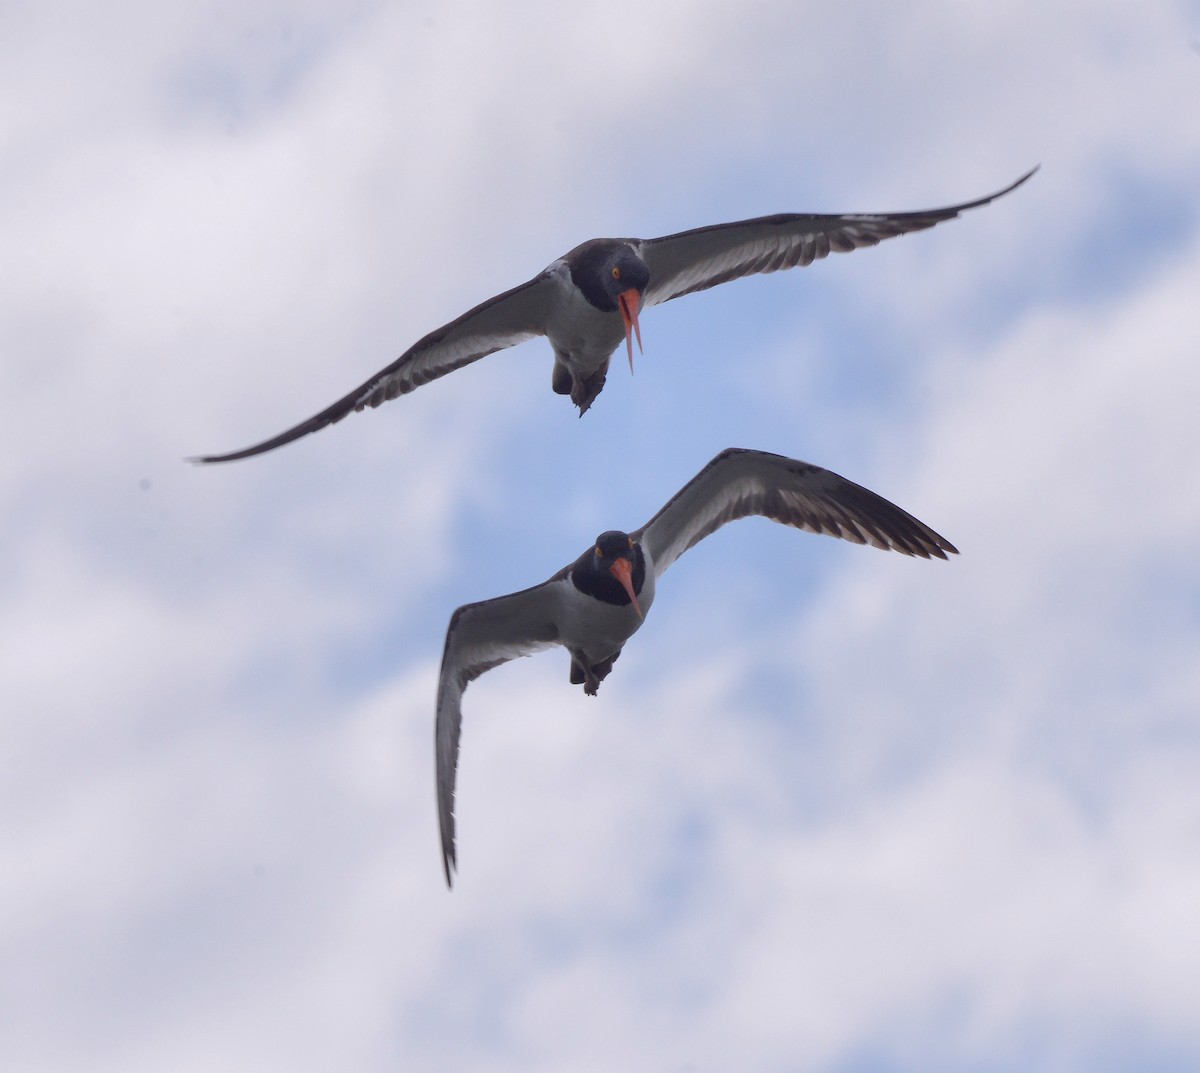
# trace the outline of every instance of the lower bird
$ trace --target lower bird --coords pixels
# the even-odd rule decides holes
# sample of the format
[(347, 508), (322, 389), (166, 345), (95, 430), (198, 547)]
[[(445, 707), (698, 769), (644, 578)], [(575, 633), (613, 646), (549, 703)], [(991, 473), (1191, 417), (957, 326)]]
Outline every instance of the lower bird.
[(435, 740), (438, 811), (444, 872), (449, 887), (456, 864), (454, 800), (464, 691), (472, 680), (510, 660), (561, 644), (570, 653), (570, 681), (594, 696), (630, 637), (639, 629), (654, 600), (657, 579), (685, 551), (728, 522), (755, 514), (797, 528), (912, 556), (945, 559), (958, 549), (922, 522), (872, 491), (818, 466), (766, 452), (732, 448), (720, 453), (665, 504), (649, 522), (633, 532), (606, 531), (577, 559), (543, 583), (509, 595), (461, 606), (452, 615), (446, 637), (437, 697)]
[(538, 336), (547, 336), (554, 352), (552, 390), (569, 396), (583, 415), (603, 389), (611, 356), (624, 339), (632, 371), (634, 335), (641, 347), (640, 310), (742, 277), (802, 266), (831, 254), (875, 245), (888, 238), (925, 229), (998, 199), (1027, 181), (1031, 171), (1004, 189), (973, 201), (921, 211), (847, 214), (782, 214), (708, 226), (651, 239), (591, 239), (572, 249), (530, 280), (485, 301), (419, 340), (390, 364), (319, 413), (266, 440), (237, 451), (194, 457), (197, 463), (227, 462), (264, 453), (342, 420), (348, 414), (384, 403), (490, 354)]

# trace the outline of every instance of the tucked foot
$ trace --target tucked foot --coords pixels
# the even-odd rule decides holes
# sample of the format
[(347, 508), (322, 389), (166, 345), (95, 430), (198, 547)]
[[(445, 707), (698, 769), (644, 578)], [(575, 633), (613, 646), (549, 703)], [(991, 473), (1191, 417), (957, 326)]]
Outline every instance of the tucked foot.
[(611, 659), (591, 668), (587, 667), (579, 658), (573, 655), (570, 671), (570, 683), (574, 685), (582, 684), (586, 695), (592, 696), (596, 695), (600, 683), (611, 669), (612, 663)]
[(584, 684), (585, 694), (592, 696), (596, 695), (600, 684), (611, 672), (614, 664), (620, 654), (620, 650), (612, 656), (590, 667), (586, 666), (578, 656), (573, 654), (570, 670), (570, 683), (574, 685)]
[(562, 395), (573, 394), (574, 378), (567, 366), (556, 359), (552, 374), (552, 390), (556, 393)]
[(572, 401), (579, 407), (580, 416), (587, 411), (600, 393), (605, 385), (607, 370), (607, 363), (586, 379), (576, 379), (570, 393)]
[(585, 668), (574, 661), (571, 666), (570, 679), (571, 684), (583, 684), (585, 695), (596, 696), (603, 675), (598, 676), (591, 670)]
[(619, 651), (608, 659), (597, 664), (591, 668), (591, 672), (598, 681), (604, 680), (611, 671), (616, 660), (620, 654)]

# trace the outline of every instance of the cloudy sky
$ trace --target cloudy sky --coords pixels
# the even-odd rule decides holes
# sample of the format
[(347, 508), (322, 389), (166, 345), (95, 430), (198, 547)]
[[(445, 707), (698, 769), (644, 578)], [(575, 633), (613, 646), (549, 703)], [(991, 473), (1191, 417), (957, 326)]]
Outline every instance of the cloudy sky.
[[(293, 3), (66, 3), (0, 10), (0, 380), (5, 416), (0, 437), (0, 1068), (17, 1071), (827, 1071), (831, 1073), (1194, 1070), (1200, 1062), (1200, 10), (1194, 3), (666, 3), (657, 5)], [(827, 466), (895, 500), (960, 546), (956, 561), (924, 563), (751, 520), (726, 528), (671, 569), (648, 621), (594, 700), (569, 685), (562, 651), (512, 664), (477, 681), (465, 697), (458, 886), (446, 892), (437, 849), (432, 756), (433, 700), (445, 626), (455, 606), (542, 581), (608, 527), (637, 527), (722, 447), (769, 449)], [(635, 377), (619, 363), (585, 419), (550, 390), (550, 348), (535, 340), (270, 455), (222, 467), (189, 467), (184, 456), (243, 447), (323, 408), (430, 330), (594, 235), (652, 235), (770, 212), (920, 209), (991, 193), (1039, 162), (1042, 171), (1013, 196), (936, 229), (796, 271), (739, 282), (648, 311)]]

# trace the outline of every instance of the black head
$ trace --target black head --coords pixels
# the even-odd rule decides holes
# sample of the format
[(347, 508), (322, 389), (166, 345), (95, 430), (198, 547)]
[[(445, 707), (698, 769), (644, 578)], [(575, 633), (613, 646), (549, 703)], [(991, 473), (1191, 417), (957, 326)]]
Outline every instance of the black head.
[(641, 614), (636, 597), (641, 590), (645, 579), (645, 561), (641, 546), (626, 533), (618, 531), (607, 531), (598, 537), (594, 546), (577, 560), (570, 572), (571, 580), (577, 589), (606, 603), (618, 606), (632, 605)]
[(624, 240), (596, 239), (582, 244), (568, 255), (572, 280), (590, 303), (603, 312), (615, 312), (619, 310), (618, 297), (632, 289), (641, 297), (650, 280), (649, 269), (630, 244)]
[(597, 536), (592, 553), (598, 562), (602, 562), (607, 565), (618, 559), (627, 559), (632, 561), (636, 547), (635, 543), (630, 535), (621, 531), (607, 531)]

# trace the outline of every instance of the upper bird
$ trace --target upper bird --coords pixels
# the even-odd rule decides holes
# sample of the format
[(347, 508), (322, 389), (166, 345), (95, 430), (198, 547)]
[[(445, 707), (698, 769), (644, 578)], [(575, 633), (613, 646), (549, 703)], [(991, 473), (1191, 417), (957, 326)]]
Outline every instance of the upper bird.
[(593, 239), (580, 244), (529, 281), (489, 299), (421, 339), (396, 360), (324, 410), (272, 438), (235, 452), (196, 457), (193, 461), (204, 463), (232, 461), (266, 452), (341, 420), (350, 413), (379, 405), (487, 355), (537, 336), (547, 336), (555, 353), (552, 390), (569, 396), (583, 414), (603, 389), (611, 356), (624, 338), (632, 371), (634, 334), (641, 349), (640, 310), (744, 276), (806, 265), (831, 253), (875, 245), (887, 238), (928, 228), (1005, 195), (1026, 181), (1036, 168), (1002, 190), (974, 201), (922, 211), (875, 214), (782, 214), (700, 228), (653, 239)]
[(454, 796), (461, 724), (461, 700), (467, 685), (481, 674), (515, 658), (562, 644), (571, 655), (570, 680), (593, 696), (653, 603), (657, 578), (685, 551), (729, 521), (756, 514), (790, 526), (912, 556), (945, 559), (957, 551), (947, 540), (891, 502), (837, 474), (802, 461), (754, 450), (726, 449), (690, 480), (647, 524), (632, 532), (606, 531), (578, 559), (541, 584), (513, 594), (460, 607), (452, 615), (446, 637), (437, 697), (435, 740), (438, 808), (444, 869), (448, 886), (456, 866)]

